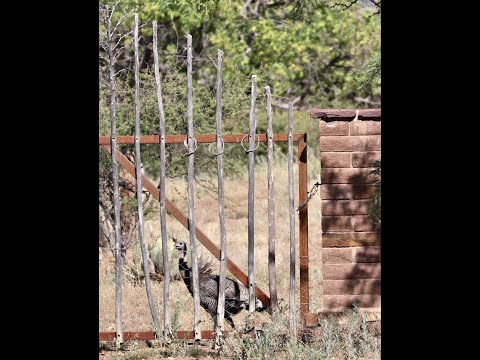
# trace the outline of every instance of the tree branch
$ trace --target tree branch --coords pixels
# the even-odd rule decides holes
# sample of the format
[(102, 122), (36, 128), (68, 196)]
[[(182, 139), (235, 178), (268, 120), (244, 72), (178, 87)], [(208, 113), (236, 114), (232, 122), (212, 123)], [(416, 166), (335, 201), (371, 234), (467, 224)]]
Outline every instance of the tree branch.
[(124, 68), (118, 71), (118, 72), (114, 74), (115, 77), (119, 74), (127, 70), (127, 69)]
[[(339, 7), (343, 7), (343, 10), (346, 10), (353, 6), (354, 4), (358, 3), (358, 0), (352, 0), (347, 4), (339, 3), (335, 3), (329, 7), (332, 8)], [(370, 0), (370, 1), (377, 9), (377, 11), (373, 13), (370, 17), (375, 15), (380, 14), (381, 10), (381, 0)]]
[[(120, 1), (117, 1), (112, 7), (111, 12), (110, 10), (110, 15), (108, 17), (108, 21), (111, 23), (112, 18), (115, 11), (116, 6), (118, 5)], [(106, 5), (106, 8), (108, 14), (108, 5)]]
[(117, 22), (112, 32), (112, 34), (114, 34), (119, 26), (122, 24), (125, 19), (126, 18), (132, 14), (132, 11), (129, 11), (129, 12), (123, 15)]
[(112, 50), (116, 50), (114, 49), (119, 45), (120, 41), (126, 37), (127, 36), (131, 34), (134, 30), (132, 28), (132, 30), (121, 36), (120, 37), (117, 42), (113, 47)]
[[(108, 221), (109, 215), (103, 207), (99, 204), (100, 209), (99, 216), (99, 224), (102, 231), (102, 232), (107, 240), (110, 250), (113, 252), (114, 247), (111, 234), (106, 223)], [(103, 219), (102, 220), (101, 212), (105, 213), (105, 218)]]
[(109, 59), (104, 56), (100, 54), (99, 53), (99, 57), (105, 61), (106, 61), (107, 65), (109, 63)]
[(334, 3), (334, 4), (330, 6), (330, 8), (339, 7), (343, 7), (345, 11), (346, 10), (348, 9), (358, 2), (358, 0), (353, 0), (348, 4), (338, 3)]

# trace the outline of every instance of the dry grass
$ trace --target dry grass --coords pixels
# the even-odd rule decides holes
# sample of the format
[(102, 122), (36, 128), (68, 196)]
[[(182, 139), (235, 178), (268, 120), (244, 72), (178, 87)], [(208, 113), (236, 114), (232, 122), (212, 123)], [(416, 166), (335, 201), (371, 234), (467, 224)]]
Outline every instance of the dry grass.
[[(246, 273), (248, 256), (247, 245), (248, 214), (247, 209), (248, 181), (247, 177), (225, 178), (225, 195), (228, 256)], [(288, 306), (289, 281), (289, 219), (288, 196), (288, 177), (286, 159), (282, 156), (277, 156), (274, 172), (276, 212), (276, 262), (278, 294), (280, 305)], [(265, 160), (256, 165), (255, 174), (255, 276), (258, 286), (268, 294), (268, 269), (267, 168)], [(217, 184), (217, 178), (199, 178), (196, 185), (195, 218), (197, 226), (219, 246), (220, 239), (216, 192), (207, 189)], [(320, 240), (320, 196), (318, 192), (309, 203), (309, 249), (311, 257), (310, 266), (310, 310), (315, 311), (321, 308)], [(147, 331), (151, 329), (151, 319), (144, 287), (125, 282), (123, 289), (124, 323), (124, 331), (137, 330)], [(114, 301), (115, 297), (113, 267), (103, 263), (100, 275), (100, 331), (114, 331)], [(182, 281), (172, 281), (170, 291), (171, 301), (170, 306), (172, 314), (176, 306), (181, 306), (183, 310), (179, 320), (182, 329), (191, 329), (193, 325), (193, 301)], [(167, 197), (186, 214), (187, 212), (187, 194), (186, 183), (182, 178), (166, 179)], [(161, 242), (161, 234), (157, 212), (148, 217), (145, 223), (146, 240), (151, 247), (155, 242)], [(189, 242), (188, 231), (175, 219), (169, 216), (167, 220), (168, 235)], [(212, 261), (214, 272), (219, 272), (219, 262), (198, 242), (197, 248), (202, 259)], [(161, 316), (163, 284), (154, 283), (153, 287), (158, 311)], [(309, 189), (318, 178), (318, 164), (309, 164)], [(299, 235), (298, 212), (296, 212), (297, 265), (296, 274), (296, 286), (298, 295), (299, 281), (298, 243)], [(202, 310), (202, 329), (213, 329), (211, 316)], [(298, 167), (296, 163), (294, 167), (295, 189), (295, 207), (298, 207)], [(242, 325), (246, 316), (246, 311), (233, 318), (236, 324)], [(132, 250), (135, 257), (140, 255), (139, 246), (134, 246)], [(261, 319), (264, 314), (257, 314)]]
[(280, 360), (303, 359), (349, 359), (375, 360), (381, 358), (381, 335), (379, 322), (367, 322), (364, 314), (360, 314), (355, 310), (346, 311), (347, 321), (340, 323), (333, 318), (326, 318), (322, 320), (318, 327), (300, 330), (298, 338), (293, 338), (288, 335), (288, 320), (286, 316), (278, 316), (274, 322), (262, 325), (261, 331), (257, 331), (254, 337), (229, 335), (220, 351), (212, 350), (212, 341), (203, 341), (198, 344), (193, 344), (191, 340), (187, 342), (178, 340), (174, 341), (167, 347), (159, 347), (157, 342), (154, 348), (148, 348), (145, 342), (135, 341), (126, 342), (122, 351), (114, 351), (113, 342), (107, 343), (102, 343), (99, 355), (102, 360), (125, 359), (199, 359), (204, 360), (211, 359), (222, 360), (226, 359), (241, 360), (263, 360), (276, 359)]

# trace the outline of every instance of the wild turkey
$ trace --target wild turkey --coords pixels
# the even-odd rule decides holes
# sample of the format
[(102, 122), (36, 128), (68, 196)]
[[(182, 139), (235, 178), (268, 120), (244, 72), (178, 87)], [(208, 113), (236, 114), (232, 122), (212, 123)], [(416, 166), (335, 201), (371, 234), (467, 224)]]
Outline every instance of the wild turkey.
[[(199, 289), (200, 305), (210, 314), (215, 317), (217, 312), (219, 275), (212, 275), (210, 264), (205, 264), (199, 271)], [(225, 310), (224, 317), (234, 330), (235, 326), (231, 316), (237, 314), (243, 309), (249, 310), (249, 293), (247, 288), (242, 284), (236, 281), (227, 278), (225, 289)], [(190, 280), (191, 269), (185, 260), (184, 261), (187, 251), (187, 245), (183, 242), (175, 242), (175, 247), (179, 252), (179, 271), (186, 286), (193, 297), (193, 284)], [(266, 309), (260, 299), (256, 299), (256, 306), (255, 310), (260, 312)]]

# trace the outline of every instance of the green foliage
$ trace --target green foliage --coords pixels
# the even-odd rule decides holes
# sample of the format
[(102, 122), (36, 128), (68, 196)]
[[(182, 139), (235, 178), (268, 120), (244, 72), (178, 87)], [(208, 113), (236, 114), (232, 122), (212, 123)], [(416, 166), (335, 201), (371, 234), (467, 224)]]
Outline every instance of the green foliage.
[(376, 187), (375, 192), (372, 198), (372, 202), (369, 208), (368, 213), (369, 218), (372, 220), (375, 226), (379, 230), (381, 230), (381, 161), (377, 160), (373, 164), (374, 169), (370, 173), (373, 178), (372, 182)]
[[(207, 61), (195, 66), (194, 73), (195, 81), (214, 81), (216, 70), (206, 57), (216, 58), (216, 50), (221, 49), (225, 52), (224, 79), (241, 76), (248, 81), (252, 74), (257, 74), (260, 91), (267, 84), (271, 86), (273, 95), (280, 102), (287, 103), (286, 98), (299, 99), (298, 105), (305, 107), (313, 105), (321, 107), (357, 107), (353, 101), (355, 95), (365, 95), (366, 88), (358, 87), (354, 79), (373, 53), (379, 52), (380, 35), (377, 17), (371, 17), (374, 10), (359, 6), (346, 11), (339, 8), (333, 8), (319, 0), (299, 0), (291, 2), (261, 2), (257, 7), (240, 0), (212, 0), (208, 1), (166, 0), (155, 1), (121, 0), (118, 6), (119, 11), (138, 12), (140, 23), (146, 25), (140, 29), (141, 39), (141, 51), (151, 51), (152, 33), (151, 20), (157, 20), (159, 28), (159, 48), (162, 62), (167, 61), (161, 53), (184, 55), (185, 34), (191, 33), (193, 37), (194, 56)], [(133, 27), (133, 15), (126, 19), (122, 29), (124, 33)], [(368, 90), (377, 98), (380, 93), (380, 86), (376, 83)], [(116, 66), (133, 67), (132, 61), (120, 62)], [(125, 39), (127, 45), (131, 44), (131, 35)], [(150, 64), (154, 59), (150, 55), (146, 61)], [(132, 56), (132, 49), (127, 49), (128, 55)], [(103, 3), (115, 3), (103, 0)], [(248, 92), (248, 85), (244, 90)]]
[(366, 96), (366, 101), (371, 101), (372, 96), (375, 104), (375, 99), (380, 99), (381, 95), (381, 55), (379, 51), (376, 51), (368, 61), (356, 75), (353, 81), (360, 95)]
[[(140, 23), (147, 23), (149, 26), (144, 27), (141, 31), (141, 35), (152, 35), (151, 21), (156, 20), (161, 28), (164, 26), (172, 27), (183, 39), (183, 35), (194, 30), (202, 25), (206, 21), (211, 21), (218, 7), (229, 7), (230, 0), (126, 0), (101, 0), (99, 3), (103, 5), (108, 5), (111, 9), (116, 3), (119, 14), (113, 18), (118, 19), (122, 13), (138, 13)], [(125, 21), (125, 25), (128, 29), (133, 27), (133, 16)]]
[(291, 8), (290, 17), (295, 20), (304, 20), (304, 13), (306, 13), (314, 10), (324, 4), (324, 0), (294, 0), (292, 1), (291, 2)]
[[(155, 266), (157, 273), (164, 275), (163, 270), (162, 242), (158, 239), (149, 250), (149, 255), (153, 262)], [(178, 259), (178, 251), (173, 248), (169, 248), (169, 255), (168, 253), (169, 261), (169, 267), (170, 277), (174, 277), (179, 274)]]
[(376, 25), (366, 12), (358, 12), (354, 14), (324, 7), (320, 7), (314, 11), (305, 13), (303, 22), (289, 20), (289, 12), (281, 8), (266, 9), (264, 15), (257, 18), (246, 18), (240, 13), (234, 13), (224, 9), (216, 15), (223, 25), (215, 28), (210, 37), (212, 46), (223, 49), (226, 53), (245, 75), (257, 73), (259, 83), (271, 85), (273, 96), (291, 98), (300, 97), (303, 104), (325, 107), (346, 107), (350, 97), (356, 90), (351, 84), (355, 72), (359, 70), (368, 58), (369, 52), (377, 47), (378, 39), (370, 34), (376, 33)]
[(367, 87), (371, 90), (376, 85), (380, 85), (381, 75), (381, 56), (379, 52), (376, 52), (372, 57), (362, 69), (360, 73), (354, 78), (357, 83), (359, 89), (363, 89)]

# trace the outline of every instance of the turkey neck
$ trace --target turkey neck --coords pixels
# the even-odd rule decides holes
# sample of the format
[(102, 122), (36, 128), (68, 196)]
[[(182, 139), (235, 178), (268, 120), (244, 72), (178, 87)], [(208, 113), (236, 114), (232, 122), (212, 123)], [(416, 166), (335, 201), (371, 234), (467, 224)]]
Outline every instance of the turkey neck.
[(192, 292), (191, 283), (191, 278), (190, 273), (191, 275), (191, 270), (188, 266), (186, 260), (185, 262), (184, 257), (182, 253), (179, 257), (179, 270), (183, 280), (190, 292)]

